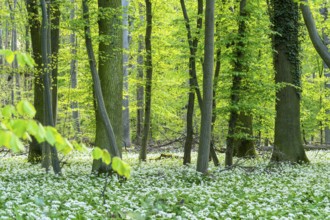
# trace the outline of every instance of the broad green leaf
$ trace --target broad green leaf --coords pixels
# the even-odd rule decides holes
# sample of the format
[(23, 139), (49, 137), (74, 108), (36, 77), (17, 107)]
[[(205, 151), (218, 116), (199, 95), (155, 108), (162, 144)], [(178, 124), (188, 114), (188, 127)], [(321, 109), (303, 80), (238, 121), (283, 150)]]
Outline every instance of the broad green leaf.
[(113, 170), (117, 172), (120, 176), (126, 176), (124, 177), (129, 178), (130, 176), (131, 171), (131, 167), (129, 166), (130, 165), (121, 160), (121, 158), (117, 157), (113, 157), (112, 160), (112, 166)]
[(56, 141), (56, 132), (57, 132), (55, 128), (47, 126), (45, 129), (46, 133), (45, 134), (45, 138), (48, 143), (53, 146), (55, 145)]
[(22, 142), (16, 135), (12, 134), (11, 136), (10, 143), (10, 149), (15, 153), (20, 152), (24, 150), (24, 146)]
[(11, 126), (14, 134), (18, 136), (20, 138), (22, 138), (26, 132), (27, 130), (27, 121), (22, 119), (15, 119), (11, 121)]
[(24, 116), (26, 115), (32, 118), (33, 117), (35, 116), (36, 112), (36, 111), (33, 105), (27, 101), (25, 100), (23, 100), (19, 102), (16, 107), (17, 108), (17, 112), (21, 115)]
[(11, 132), (7, 131), (0, 130), (0, 146), (6, 146), (4, 147), (10, 148), (10, 142), (12, 134)]
[(95, 147), (92, 152), (92, 155), (93, 159), (97, 159), (95, 160), (102, 158), (103, 152), (99, 147)]
[(73, 147), (71, 143), (66, 139), (64, 139), (64, 141), (65, 143), (61, 145), (61, 147), (62, 148), (58, 149), (56, 144), (56, 148), (57, 148), (59, 152), (64, 153), (62, 154), (66, 155), (72, 151), (73, 149)]
[(86, 146), (82, 143), (80, 144), (75, 141), (72, 142), (74, 143), (72, 143), (75, 150), (82, 152), (85, 152), (87, 150)]
[(15, 115), (16, 113), (14, 106), (10, 105), (6, 105), (2, 110), (2, 113), (3, 117), (8, 119), (12, 117), (12, 115)]
[(23, 67), (24, 67), (26, 63), (23, 57), (22, 53), (17, 53), (16, 56), (18, 65), (22, 66)]
[(109, 153), (106, 149), (103, 149), (102, 160), (105, 164), (109, 165), (111, 162), (111, 157)]
[(5, 57), (6, 61), (10, 64), (14, 61), (15, 57), (15, 53), (12, 51), (8, 51), (10, 50), (6, 51)]
[(32, 57), (29, 55), (25, 53), (22, 53), (23, 58), (25, 62), (25, 65), (26, 63), (29, 67), (33, 67), (35, 64), (35, 63)]

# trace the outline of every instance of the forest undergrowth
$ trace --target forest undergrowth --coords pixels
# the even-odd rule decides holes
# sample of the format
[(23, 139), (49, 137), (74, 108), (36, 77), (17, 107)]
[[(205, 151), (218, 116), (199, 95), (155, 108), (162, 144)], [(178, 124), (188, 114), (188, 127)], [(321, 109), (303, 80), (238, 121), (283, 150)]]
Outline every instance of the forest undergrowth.
[[(330, 219), (330, 151), (308, 151), (308, 157), (312, 163), (301, 165), (293, 165), (285, 164), (274, 167), (269, 166), (269, 155), (265, 155), (253, 160), (237, 160), (232, 169), (210, 166), (209, 174), (204, 176), (195, 172), (195, 165), (187, 166), (182, 166), (181, 153), (175, 153), (176, 157), (161, 159), (159, 153), (150, 154), (148, 163), (139, 163), (137, 154), (124, 152), (123, 159), (131, 165), (133, 169), (131, 178), (127, 182), (117, 178), (91, 175), (91, 163), (90, 152), (72, 154), (65, 158), (66, 162), (63, 166), (63, 176), (56, 176), (51, 173), (47, 174), (39, 165), (32, 165), (28, 163), (25, 155), (0, 154), (0, 219), (137, 219), (286, 219)], [(224, 155), (220, 153), (220, 160), (224, 162)], [(193, 154), (193, 165), (197, 156)]]

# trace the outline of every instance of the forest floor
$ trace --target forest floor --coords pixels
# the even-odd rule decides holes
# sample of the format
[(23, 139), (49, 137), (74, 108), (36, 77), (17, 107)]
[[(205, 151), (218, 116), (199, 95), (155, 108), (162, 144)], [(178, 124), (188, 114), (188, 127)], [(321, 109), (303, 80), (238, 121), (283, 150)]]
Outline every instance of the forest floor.
[[(32, 165), (26, 162), (26, 155), (15, 156), (8, 154), (0, 153), (0, 219), (120, 219), (259, 219), (330, 219), (330, 151), (308, 151), (308, 157), (312, 163), (296, 166), (286, 164), (276, 167), (269, 167), (269, 154), (265, 154), (256, 159), (250, 160), (238, 160), (235, 167), (229, 170), (211, 165), (209, 175), (205, 176), (196, 173), (195, 169), (196, 153), (192, 166), (182, 166), (182, 153), (170, 153), (178, 157), (160, 159), (160, 153), (155, 153), (148, 155), (150, 160), (146, 163), (139, 164), (137, 154), (124, 152), (123, 159), (131, 165), (133, 169), (131, 178), (125, 182), (115, 177), (108, 178), (91, 175), (91, 157), (89, 153), (76, 153), (66, 157), (66, 163), (63, 167), (63, 175), (45, 174), (44, 170), (38, 165)], [(224, 155), (220, 153), (220, 161), (224, 161)]]

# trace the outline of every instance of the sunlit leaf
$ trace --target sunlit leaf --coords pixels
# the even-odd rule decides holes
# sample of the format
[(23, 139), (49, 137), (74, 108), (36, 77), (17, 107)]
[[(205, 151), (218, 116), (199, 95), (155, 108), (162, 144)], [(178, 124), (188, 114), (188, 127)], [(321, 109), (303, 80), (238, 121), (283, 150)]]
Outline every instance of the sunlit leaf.
[(109, 153), (106, 149), (103, 149), (102, 160), (105, 164), (109, 165), (111, 162), (111, 157)]
[(17, 112), (21, 115), (24, 116), (26, 115), (32, 118), (33, 117), (35, 116), (36, 112), (36, 111), (33, 105), (26, 100), (23, 100), (19, 102), (16, 107), (17, 108)]
[(103, 153), (102, 149), (98, 148), (100, 147), (95, 147), (92, 152), (92, 155), (93, 159), (97, 159), (95, 160), (102, 158)]

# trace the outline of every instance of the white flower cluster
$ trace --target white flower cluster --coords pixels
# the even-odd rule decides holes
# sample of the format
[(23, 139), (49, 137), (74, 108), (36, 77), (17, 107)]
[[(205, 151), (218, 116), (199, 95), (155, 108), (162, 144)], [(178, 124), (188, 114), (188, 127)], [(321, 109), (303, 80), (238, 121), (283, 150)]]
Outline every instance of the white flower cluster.
[[(25, 156), (3, 157), (0, 161), (0, 219), (138, 219), (236, 219), (330, 219), (330, 152), (308, 152), (308, 156), (311, 160), (311, 164), (297, 166), (285, 165), (269, 170), (266, 162), (246, 161), (251, 165), (259, 164), (253, 172), (248, 172), (243, 169), (224, 171), (220, 168), (210, 167), (210, 175), (206, 176), (196, 173), (194, 166), (182, 166), (182, 161), (177, 159), (151, 160), (147, 163), (139, 164), (136, 155), (126, 154), (124, 160), (133, 165), (132, 178), (124, 182), (115, 177), (110, 177), (103, 199), (102, 194), (105, 181), (104, 177), (98, 177), (90, 174), (91, 168), (91, 158), (86, 155), (73, 156), (65, 167), (64, 175), (59, 177), (52, 174), (46, 174), (39, 166), (27, 164)], [(150, 159), (158, 155), (149, 155)]]

